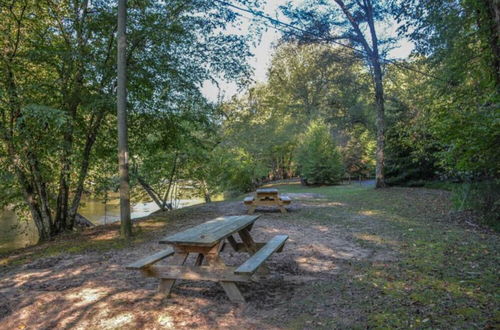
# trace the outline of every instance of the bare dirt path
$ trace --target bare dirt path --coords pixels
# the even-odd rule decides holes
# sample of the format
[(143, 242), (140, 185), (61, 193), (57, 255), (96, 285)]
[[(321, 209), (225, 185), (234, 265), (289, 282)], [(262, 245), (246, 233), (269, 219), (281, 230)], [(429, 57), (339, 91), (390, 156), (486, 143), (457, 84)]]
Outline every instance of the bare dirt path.
[[(3, 274), (0, 289), (4, 301), (3, 308), (4, 317), (0, 322), (0, 328), (32, 327), (37, 328), (127, 328), (196, 327), (205, 328), (242, 326), (248, 328), (276, 327), (263, 320), (286, 315), (287, 303), (303, 283), (321, 280), (332, 280), (349, 260), (367, 258), (373, 252), (342, 238), (334, 226), (320, 225), (309, 226), (289, 222), (305, 204), (297, 202), (285, 217), (273, 210), (265, 210), (253, 230), (255, 239), (264, 241), (278, 233), (288, 234), (290, 238), (283, 253), (272, 257), (269, 264), (272, 273), (263, 280), (240, 286), (249, 302), (243, 307), (229, 302), (221, 287), (217, 283), (180, 281), (176, 286), (170, 299), (163, 300), (156, 293), (157, 280), (143, 277), (137, 272), (125, 270), (122, 266), (162, 247), (154, 240), (129, 248), (101, 253), (91, 252), (81, 255), (67, 254), (39, 259)], [(188, 227), (212, 216), (242, 214), (245, 210), (239, 201), (197, 207), (190, 220), (183, 225)], [(244, 262), (245, 254), (223, 251), (223, 256), (228, 263), (236, 265)], [(166, 232), (157, 232), (156, 237), (163, 236)]]

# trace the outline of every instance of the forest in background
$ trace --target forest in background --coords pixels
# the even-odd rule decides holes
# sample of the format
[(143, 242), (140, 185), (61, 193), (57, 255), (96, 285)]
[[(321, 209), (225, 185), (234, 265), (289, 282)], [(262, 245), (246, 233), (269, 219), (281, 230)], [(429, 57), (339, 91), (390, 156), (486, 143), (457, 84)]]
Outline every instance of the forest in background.
[[(208, 202), (217, 194), (235, 194), (251, 191), (264, 182), (301, 176), (305, 184), (335, 184), (346, 178), (374, 178), (381, 138), (385, 144), (384, 184), (422, 186), (434, 182), (453, 187), (457, 210), (475, 209), (486, 222), (498, 226), (500, 185), (500, 119), (499, 100), (500, 72), (500, 8), (497, 0), (464, 0), (334, 1), (345, 5), (346, 11), (323, 11), (324, 2), (312, 2), (300, 7), (290, 4), (281, 9), (295, 25), (301, 23), (301, 33), (285, 32), (274, 53), (266, 82), (253, 86), (251, 69), (247, 62), (252, 44), (264, 28), (258, 24), (248, 34), (229, 34), (223, 30), (242, 23), (235, 9), (220, 1), (176, 1), (130, 0), (128, 15), (128, 98), (131, 175), (135, 199), (152, 198), (164, 210), (175, 191), (175, 183), (190, 186)], [(117, 188), (115, 88), (116, 84), (116, 5), (107, 1), (1, 1), (0, 14), (0, 201), (2, 207), (14, 208), (21, 218), (34, 220), (42, 241), (73, 228), (83, 193), (101, 196)], [(373, 46), (366, 48), (344, 12), (353, 13), (352, 19), (360, 25), (393, 20), (400, 23), (399, 33), (416, 43), (414, 54), (406, 61), (383, 61), (394, 40), (366, 38)], [(200, 91), (204, 81), (236, 81), (246, 92), (228, 101), (209, 102)], [(376, 76), (373, 63), (380, 64), (383, 85), (384, 125), (380, 126)], [(349, 48), (336, 44), (329, 33), (344, 30), (339, 37)], [(258, 1), (239, 0), (236, 4), (258, 9)]]

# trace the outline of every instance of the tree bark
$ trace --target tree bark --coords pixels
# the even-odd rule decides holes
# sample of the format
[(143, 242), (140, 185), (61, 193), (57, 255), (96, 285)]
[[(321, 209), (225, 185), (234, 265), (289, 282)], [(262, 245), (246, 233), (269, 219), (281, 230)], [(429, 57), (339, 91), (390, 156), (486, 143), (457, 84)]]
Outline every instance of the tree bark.
[(123, 238), (129, 239), (132, 235), (132, 225), (130, 215), (130, 197), (129, 186), (128, 145), (127, 122), (126, 105), (127, 101), (126, 80), (126, 52), (127, 48), (126, 37), (126, 22), (127, 0), (119, 0), (118, 2), (117, 57), (117, 106), (118, 128), (118, 153), (119, 163), (120, 185), (120, 206), (121, 234)]
[(157, 193), (156, 192), (138, 173), (137, 175), (137, 179), (143, 188), (151, 198), (157, 204), (160, 209), (160, 210), (164, 211), (165, 207), (165, 203), (160, 200)]
[(500, 0), (484, 0), (486, 9), (490, 36), (489, 37), (490, 47), (492, 51), (493, 56), (492, 61), (492, 67), (495, 77), (496, 87), (500, 89)]
[(164, 194), (162, 199), (163, 201), (162, 206), (162, 210), (166, 208), (164, 207), (167, 207), (168, 201), (168, 197), (170, 193), (171, 189), (173, 183), (177, 168), (178, 151), (175, 154), (173, 166), (171, 171), (169, 179), (169, 183), (167, 189)]
[(378, 38), (376, 33), (373, 9), (371, 0), (364, 0), (364, 7), (366, 14), (372, 42), (371, 62), (373, 67), (375, 91), (376, 115), (377, 138), (376, 147), (376, 188), (383, 188), (386, 186), (385, 181), (384, 169), (385, 161), (385, 115), (384, 100), (383, 77), (378, 46)]
[(386, 186), (384, 173), (385, 157), (385, 120), (384, 97), (382, 71), (378, 59), (374, 58), (372, 62), (373, 64), (375, 88), (376, 114), (376, 126), (377, 130), (376, 143), (376, 188), (383, 188)]
[(72, 200), (71, 206), (68, 212), (68, 220), (69, 224), (72, 228), (75, 223), (77, 213), (80, 203), (82, 194), (83, 194), (85, 178), (87, 177), (91, 154), (92, 149), (97, 137), (98, 132), (102, 122), (105, 117), (105, 112), (103, 108), (98, 113), (94, 122), (90, 125), (90, 130), (87, 136), (84, 149), (82, 155), (82, 161), (79, 172), (78, 180), (76, 186), (75, 194)]

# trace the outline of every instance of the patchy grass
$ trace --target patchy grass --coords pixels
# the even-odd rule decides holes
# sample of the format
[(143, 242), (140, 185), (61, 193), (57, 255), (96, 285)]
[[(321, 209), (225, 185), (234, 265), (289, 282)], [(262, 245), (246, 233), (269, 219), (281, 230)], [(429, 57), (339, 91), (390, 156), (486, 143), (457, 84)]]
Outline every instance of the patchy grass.
[[(394, 188), (381, 190), (375, 190), (354, 185), (310, 188), (297, 185), (279, 185), (280, 192), (286, 193), (307, 192), (324, 195), (324, 199), (316, 201), (321, 205), (335, 202), (337, 206), (306, 208), (300, 211), (303, 215), (297, 221), (313, 223), (333, 224), (345, 234), (363, 246), (376, 250), (389, 248), (397, 251), (399, 259), (391, 262), (363, 261), (353, 261), (349, 272), (341, 273), (333, 283), (317, 283), (305, 289), (310, 292), (311, 299), (304, 300), (304, 308), (313, 310), (320, 307), (333, 296), (337, 297), (332, 307), (341, 310), (348, 306), (345, 317), (319, 319), (315, 324), (320, 327), (387, 327), (410, 328), (414, 327), (437, 328), (473, 328), (494, 327), (500, 325), (499, 300), (499, 261), (498, 236), (493, 233), (465, 227), (448, 216), (450, 208), (449, 195), (444, 192), (440, 194), (423, 189)], [(301, 315), (288, 323), (291, 328), (303, 328), (311, 325), (310, 319)]]

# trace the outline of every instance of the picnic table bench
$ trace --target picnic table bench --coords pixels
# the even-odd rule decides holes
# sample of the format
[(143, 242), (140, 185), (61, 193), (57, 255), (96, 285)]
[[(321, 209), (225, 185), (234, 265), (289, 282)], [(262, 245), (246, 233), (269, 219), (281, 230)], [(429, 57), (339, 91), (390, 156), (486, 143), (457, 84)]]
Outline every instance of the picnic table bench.
[(255, 195), (256, 196), (249, 196), (244, 199), (244, 203), (248, 209), (248, 214), (253, 214), (257, 206), (277, 206), (283, 214), (287, 212), (285, 206), (290, 204), (291, 200), (288, 196), (284, 195), (280, 195), (277, 189), (268, 188), (266, 189), (257, 189)]
[[(287, 235), (276, 235), (266, 243), (257, 243), (252, 239), (250, 232), (259, 215), (253, 216), (230, 216), (220, 217), (162, 239), (160, 243), (172, 245), (171, 247), (144, 258), (128, 265), (126, 269), (139, 270), (146, 276), (160, 278), (159, 292), (169, 295), (177, 279), (189, 280), (202, 280), (219, 282), (232, 302), (245, 302), (244, 298), (236, 283), (241, 282), (248, 282), (257, 271), (266, 271), (265, 261), (275, 252), (281, 252), (288, 237)], [(220, 252), (225, 248), (227, 242), (236, 252), (247, 252), (251, 257), (238, 267), (227, 266), (220, 256)], [(183, 265), (190, 253), (196, 254), (194, 266)], [(159, 261), (172, 255), (172, 262), (168, 265), (154, 265)], [(238, 242), (234, 236), (237, 232), (242, 242)]]

